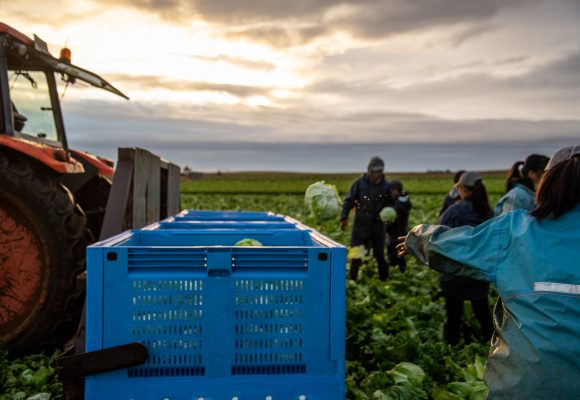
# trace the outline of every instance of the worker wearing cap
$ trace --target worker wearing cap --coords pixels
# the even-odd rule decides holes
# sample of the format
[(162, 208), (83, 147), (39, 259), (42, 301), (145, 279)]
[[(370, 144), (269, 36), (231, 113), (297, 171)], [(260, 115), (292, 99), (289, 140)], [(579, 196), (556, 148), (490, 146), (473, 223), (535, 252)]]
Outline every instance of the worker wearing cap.
[(580, 391), (580, 180), (580, 145), (563, 148), (552, 157), (536, 193), (537, 208), (530, 212), (520, 209), (496, 217), (476, 227), (466, 226), (453, 229), (443, 226), (417, 225), (398, 247), (400, 256), (411, 253), (430, 267), (440, 271), (490, 282), (497, 288), (499, 299), (494, 311), (494, 332), (484, 378), (489, 390), (489, 400), (508, 399), (578, 399)]
[[(441, 292), (445, 299), (446, 318), (443, 333), (444, 340), (448, 343), (454, 345), (458, 343), (463, 332), (464, 341), (468, 343), (471, 339), (471, 334), (462, 322), (462, 318), (464, 307), (464, 301), (469, 301), (475, 316), (481, 328), (481, 339), (486, 341), (491, 338), (493, 331), (492, 320), (488, 301), (489, 287), (489, 282), (478, 280), (463, 276), (458, 276), (448, 273), (442, 273), (440, 279)], [(445, 210), (439, 218), (439, 225), (455, 228), (463, 226), (477, 226), (490, 218), (492, 213), (483, 179), (476, 171), (466, 171), (461, 174), (455, 186), (459, 197), (458, 201)]]
[[(344, 231), (348, 223), (349, 212), (354, 208), (355, 212), (351, 235), (351, 246), (359, 246), (364, 245), (367, 249), (371, 247), (378, 266), (379, 278), (384, 281), (388, 278), (389, 272), (384, 252), (386, 234), (385, 225), (379, 218), (379, 212), (385, 207), (394, 205), (389, 193), (389, 185), (384, 176), (384, 161), (378, 157), (372, 157), (368, 163), (367, 172), (353, 183), (348, 194), (344, 200), (340, 221), (340, 226)], [(356, 281), (359, 269), (362, 264), (362, 259), (355, 258), (350, 261), (350, 278)]]

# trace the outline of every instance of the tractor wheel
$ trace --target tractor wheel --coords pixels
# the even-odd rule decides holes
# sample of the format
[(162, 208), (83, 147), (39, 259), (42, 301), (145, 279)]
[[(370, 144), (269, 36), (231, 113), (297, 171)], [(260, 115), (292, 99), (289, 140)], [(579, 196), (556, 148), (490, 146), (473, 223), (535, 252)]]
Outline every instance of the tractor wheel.
[(84, 292), (76, 287), (76, 277), (85, 269), (85, 217), (68, 190), (58, 182), (57, 175), (23, 156), (0, 151), (0, 277), (0, 340), (4, 342), (11, 353), (16, 354), (48, 350), (61, 345), (74, 334), (84, 299)]

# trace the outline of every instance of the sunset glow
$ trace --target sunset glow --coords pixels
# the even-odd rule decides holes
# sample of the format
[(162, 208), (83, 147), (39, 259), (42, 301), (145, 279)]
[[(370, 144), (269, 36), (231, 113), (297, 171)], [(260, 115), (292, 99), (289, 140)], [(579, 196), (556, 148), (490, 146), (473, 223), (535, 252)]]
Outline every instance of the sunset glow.
[[(319, 169), (351, 170), (377, 148), (390, 149), (392, 144), (427, 147), (435, 143), (469, 147), (471, 142), (501, 150), (508, 142), (528, 153), (532, 148), (545, 154), (579, 136), (580, 82), (577, 72), (580, 64), (580, 3), (567, 0), (502, 3), (489, 0), (468, 4), (458, 0), (447, 0), (444, 11), (429, 3), (407, 3), (403, 0), (283, 3), (260, 0), (248, 3), (203, 0), (163, 2), (95, 0), (74, 1), (52, 0), (36, 5), (33, 13), (25, 0), (0, 1), (0, 20), (31, 37), (33, 32), (45, 40), (54, 55), (65, 45), (72, 50), (72, 63), (100, 74), (132, 99), (128, 102), (80, 84), (67, 88), (63, 103), (70, 144), (114, 158), (116, 147), (139, 143), (184, 164), (199, 159), (199, 170), (220, 169), (219, 160), (201, 154), (198, 143), (217, 136), (232, 143), (229, 154), (235, 154), (236, 146), (250, 146), (254, 143), (316, 143), (322, 146), (342, 146), (333, 164), (328, 156)], [(399, 160), (398, 170), (461, 167), (460, 161), (434, 157), (411, 164), (401, 152), (386, 155)], [(136, 139), (131, 132), (142, 125), (144, 117), (153, 132), (165, 130), (181, 132), (172, 143), (160, 142), (143, 132)], [(228, 169), (262, 169), (258, 146), (254, 157), (228, 157)], [(290, 145), (276, 149), (285, 160), (280, 169), (308, 168), (293, 162)], [(483, 168), (496, 167), (474, 148), (473, 153)], [(115, 143), (94, 141), (104, 136), (99, 130), (110, 131)], [(357, 151), (349, 161), (340, 160), (339, 154), (349, 154), (349, 146)]]

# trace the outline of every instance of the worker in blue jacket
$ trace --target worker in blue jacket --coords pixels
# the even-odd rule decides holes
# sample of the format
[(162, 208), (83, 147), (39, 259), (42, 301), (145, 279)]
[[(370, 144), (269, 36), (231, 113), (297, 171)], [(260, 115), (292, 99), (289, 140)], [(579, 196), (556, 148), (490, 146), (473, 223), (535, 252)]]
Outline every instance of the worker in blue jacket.
[(541, 178), (548, 163), (549, 158), (543, 155), (533, 154), (526, 158), (523, 164), (520, 177), (516, 177), (510, 174), (510, 180), (509, 184), (511, 188), (496, 204), (494, 214), (497, 216), (516, 209), (523, 209), (529, 212), (536, 207), (535, 196), (535, 189)]
[[(386, 236), (385, 225), (379, 218), (379, 213), (385, 207), (394, 205), (389, 193), (389, 184), (384, 176), (384, 161), (378, 157), (371, 158), (367, 167), (367, 172), (353, 183), (343, 203), (343, 208), (340, 218), (340, 226), (342, 230), (347, 228), (349, 211), (354, 208), (355, 212), (351, 235), (351, 246), (357, 246), (364, 245), (367, 249), (372, 248), (378, 267), (379, 279), (386, 280), (389, 274), (388, 265), (385, 259), (385, 240)], [(350, 269), (350, 277), (353, 281), (357, 279), (359, 269), (362, 264), (362, 259), (356, 258), (351, 260)]]
[(494, 332), (484, 378), (489, 390), (489, 400), (504, 399), (578, 399), (580, 395), (580, 151), (580, 144), (559, 150), (550, 161), (536, 193), (537, 208), (530, 212), (520, 209), (492, 219), (476, 227), (465, 226), (453, 229), (441, 226), (417, 225), (398, 247), (400, 256), (411, 253), (430, 267), (440, 271), (490, 282), (497, 288), (499, 299), (494, 311)]

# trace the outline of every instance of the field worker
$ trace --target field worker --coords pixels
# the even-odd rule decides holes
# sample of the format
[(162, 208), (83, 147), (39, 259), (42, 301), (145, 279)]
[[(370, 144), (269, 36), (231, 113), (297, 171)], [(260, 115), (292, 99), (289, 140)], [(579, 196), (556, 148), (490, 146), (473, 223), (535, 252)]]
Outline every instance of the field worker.
[(400, 271), (404, 273), (406, 269), (406, 259), (397, 257), (397, 253), (396, 246), (398, 237), (406, 235), (408, 231), (408, 223), (410, 211), (412, 207), (412, 204), (408, 193), (404, 191), (402, 182), (398, 180), (394, 180), (390, 182), (390, 189), (389, 194), (394, 203), (394, 208), (397, 215), (394, 221), (386, 224), (386, 242), (389, 265), (393, 266), (397, 265), (399, 267)]
[[(440, 288), (445, 299), (446, 317), (444, 328), (444, 340), (448, 343), (454, 345), (461, 339), (463, 307), (465, 299), (470, 301), (474, 314), (480, 325), (483, 338), (486, 341), (490, 339), (493, 332), (493, 328), (488, 299), (489, 287), (489, 282), (474, 279), (464, 276), (459, 276), (449, 273), (443, 273), (440, 278)], [(449, 207), (439, 218), (439, 224), (450, 228), (465, 226), (477, 226), (489, 219), (492, 214), (486, 189), (481, 176), (476, 171), (468, 171), (461, 175), (456, 185), (460, 200)], [(464, 341), (469, 343), (471, 334), (465, 333)]]
[(445, 210), (455, 203), (455, 202), (459, 200), (459, 196), (456, 185), (458, 181), (460, 176), (466, 171), (464, 170), (458, 170), (454, 175), (453, 181), (454, 185), (450, 190), (443, 200), (443, 204), (441, 209), (438, 215), (442, 215)]
[(532, 154), (525, 159), (521, 172), (521, 176), (519, 179), (513, 178), (512, 183), (513, 187), (498, 202), (495, 207), (495, 216), (501, 215), (515, 209), (522, 209), (530, 211), (536, 207), (534, 189), (542, 177), (545, 168), (549, 160), (547, 156), (536, 154)]
[(580, 393), (580, 145), (562, 148), (551, 158), (536, 194), (537, 208), (530, 212), (520, 209), (492, 219), (476, 227), (467, 226), (453, 229), (441, 226), (420, 225), (415, 227), (398, 247), (400, 257), (410, 252), (432, 268), (443, 272), (492, 282), (500, 295), (494, 311), (494, 332), (484, 378), (489, 390), (489, 400), (506, 399), (579, 399)]
[(505, 193), (507, 193), (512, 189), (521, 181), (523, 175), (522, 174), (524, 163), (524, 161), (516, 161), (512, 166), (509, 171), (506, 179), (505, 188)]
[[(343, 208), (340, 218), (340, 226), (342, 230), (347, 228), (349, 211), (354, 208), (355, 212), (351, 235), (351, 246), (357, 246), (364, 245), (367, 249), (371, 247), (378, 266), (379, 278), (385, 281), (388, 277), (388, 264), (385, 259), (384, 249), (386, 236), (385, 225), (379, 218), (379, 213), (385, 206), (393, 207), (393, 202), (389, 194), (389, 185), (384, 176), (384, 161), (378, 157), (372, 157), (368, 164), (367, 173), (354, 182), (343, 203)], [(362, 259), (353, 258), (350, 265), (350, 277), (353, 281), (357, 279), (359, 269), (362, 264)]]

